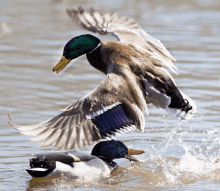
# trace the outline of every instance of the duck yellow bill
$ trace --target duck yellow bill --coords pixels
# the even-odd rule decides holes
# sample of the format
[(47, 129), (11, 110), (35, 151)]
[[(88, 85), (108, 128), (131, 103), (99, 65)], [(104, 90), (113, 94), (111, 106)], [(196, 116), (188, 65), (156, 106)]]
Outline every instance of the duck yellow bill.
[(58, 73), (64, 69), (68, 64), (71, 60), (70, 59), (66, 59), (65, 56), (62, 56), (61, 60), (59, 61), (57, 65), (53, 68), (53, 72), (57, 72)]
[(130, 155), (137, 155), (145, 153), (145, 151), (144, 150), (130, 149), (128, 147), (128, 153), (125, 157), (125, 158), (131, 160), (129, 161), (133, 161), (138, 162), (139, 160), (139, 159), (133, 156)]
[(145, 151), (143, 150), (133, 149), (129, 149), (128, 147), (128, 155), (137, 155), (145, 153)]

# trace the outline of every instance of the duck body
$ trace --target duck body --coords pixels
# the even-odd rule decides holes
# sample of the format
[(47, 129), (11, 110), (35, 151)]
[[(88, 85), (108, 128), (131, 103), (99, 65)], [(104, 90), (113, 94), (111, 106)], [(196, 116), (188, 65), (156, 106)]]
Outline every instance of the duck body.
[(91, 92), (76, 102), (63, 109), (64, 112), (50, 120), (30, 126), (19, 126), (15, 124), (10, 120), (9, 123), (25, 135), (32, 136), (31, 141), (43, 141), (42, 147), (54, 145), (56, 150), (69, 150), (88, 146), (103, 138), (109, 137), (132, 130), (137, 129), (144, 131), (145, 123), (144, 110), (148, 115), (147, 104), (151, 103), (157, 107), (165, 109), (169, 114), (173, 115), (182, 120), (187, 120), (191, 118), (196, 111), (196, 105), (191, 99), (179, 90), (173, 78), (166, 69), (169, 69), (175, 73), (176, 68), (171, 61), (176, 61), (160, 41), (147, 34), (136, 22), (131, 19), (114, 14), (106, 13), (101, 13), (91, 8), (88, 12), (79, 7), (79, 9), (67, 10), (67, 12), (74, 22), (78, 24), (85, 29), (103, 35), (110, 34), (116, 37), (119, 41), (103, 41), (92, 35), (86, 34), (75, 37), (68, 41), (64, 48), (63, 55), (61, 59), (52, 71), (59, 73), (74, 59), (82, 55), (86, 54), (88, 60), (91, 65), (98, 70), (108, 76)]
[[(127, 93), (133, 94), (134, 102), (138, 107), (142, 111), (147, 108), (146, 103), (151, 103), (151, 96), (147, 93), (149, 93), (149, 86), (152, 86), (164, 95), (159, 98), (163, 100), (167, 98), (166, 103), (159, 105), (164, 109), (169, 106), (173, 108), (183, 108), (184, 102), (183, 97), (176, 86), (172, 78), (169, 74), (164, 72), (164, 69), (159, 66), (153, 65), (149, 59), (149, 54), (145, 54), (146, 51), (142, 48), (134, 45), (130, 43), (122, 43), (115, 41), (110, 41), (108, 42), (101, 42), (99, 47), (93, 52), (87, 54), (87, 58), (90, 64), (95, 68), (107, 75), (111, 74), (115, 74), (121, 77), (119, 80), (123, 86), (127, 85), (130, 87), (125, 87)], [(186, 104), (184, 110), (189, 110), (193, 108)], [(117, 90), (124, 89), (121, 87), (116, 87)], [(155, 100), (159, 100), (157, 97)], [(125, 96), (126, 98), (129, 96)], [(132, 102), (131, 100), (128, 101)]]
[(88, 177), (92, 178), (105, 177), (112, 173), (112, 172), (118, 168), (118, 165), (112, 160), (119, 158), (126, 158), (133, 161), (140, 161), (131, 155), (135, 155), (145, 153), (141, 150), (128, 149), (121, 141), (112, 140), (110, 141), (102, 141), (95, 145), (92, 151), (91, 155), (76, 151), (63, 152), (55, 153), (43, 154), (39, 154), (34, 158), (30, 159), (30, 168), (25, 170), (33, 177), (49, 177), (58, 175), (63, 174), (63, 175), (77, 178), (79, 177), (88, 179)]
[(31, 168), (25, 170), (33, 177), (50, 177), (59, 175), (63, 175), (73, 177), (75, 178), (89, 176), (93, 176), (100, 177), (107, 176), (112, 172), (117, 169), (117, 164), (112, 161), (110, 166), (110, 162), (107, 162), (103, 160), (98, 157), (90, 155), (83, 155), (79, 152), (75, 151), (71, 152), (55, 153), (48, 154), (38, 155), (37, 154), (35, 158), (30, 159), (30, 166)]

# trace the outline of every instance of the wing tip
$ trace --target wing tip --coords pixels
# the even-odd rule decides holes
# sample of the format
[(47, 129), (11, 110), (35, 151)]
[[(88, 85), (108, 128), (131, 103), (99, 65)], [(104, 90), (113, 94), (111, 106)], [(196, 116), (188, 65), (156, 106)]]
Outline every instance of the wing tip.
[(9, 114), (8, 113), (8, 117), (9, 119), (8, 124), (15, 128), (17, 131), (19, 127), (19, 126), (14, 123), (11, 118)]

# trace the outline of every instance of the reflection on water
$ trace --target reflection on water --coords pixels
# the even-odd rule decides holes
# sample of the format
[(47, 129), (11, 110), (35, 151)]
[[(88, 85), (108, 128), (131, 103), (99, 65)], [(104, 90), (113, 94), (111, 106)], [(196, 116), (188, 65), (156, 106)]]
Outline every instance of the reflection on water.
[[(0, 124), (0, 180), (3, 184), (1, 190), (15, 189), (28, 190), (44, 189), (74, 189), (86, 190), (92, 188), (99, 190), (118, 189), (122, 188), (127, 189), (178, 190), (181, 186), (182, 190), (217, 190), (220, 182), (219, 172), (220, 168), (220, 158), (219, 151), (220, 145), (219, 114), (220, 100), (219, 96), (220, 84), (220, 68), (219, 64), (220, 58), (220, 36), (219, 32), (220, 4), (218, 0), (206, 1), (179, 1), (163, 0), (151, 2), (129, 0), (131, 1), (92, 1), (84, 0), (79, 3), (66, 0), (28, 1), (23, 0), (19, 1), (0, 1), (0, 74), (1, 86), (0, 113), (1, 117)], [(87, 32), (73, 24), (65, 12), (65, 8), (77, 7), (81, 5), (87, 7), (93, 6), (101, 8), (107, 8), (112, 12), (116, 12), (134, 19), (151, 35), (161, 40), (177, 60), (175, 64), (178, 68), (179, 75), (173, 75), (178, 85), (182, 91), (194, 99), (199, 109), (198, 115), (190, 123), (183, 123), (168, 116), (164, 111), (149, 105), (150, 116), (146, 117), (145, 134), (137, 131), (119, 136), (118, 139), (122, 140), (130, 147), (143, 149), (147, 152), (139, 158), (144, 162), (138, 164), (130, 163), (123, 160), (118, 161), (120, 168), (108, 178), (82, 184), (82, 180), (74, 180), (62, 176), (49, 179), (31, 179), (24, 169), (28, 166), (29, 154), (34, 153), (48, 152), (50, 149), (43, 150), (38, 147), (39, 143), (31, 143), (26, 141), (26, 137), (19, 134), (7, 124), (7, 116), (9, 112), (16, 123), (26, 125), (46, 120), (58, 114), (60, 109), (74, 102), (95, 88), (105, 76), (97, 71), (89, 65), (85, 57), (78, 58), (59, 75), (52, 73), (52, 68), (60, 58), (64, 44), (73, 37)], [(112, 37), (102, 36), (101, 40), (113, 39)], [(87, 148), (83, 152), (90, 152), (91, 148)]]

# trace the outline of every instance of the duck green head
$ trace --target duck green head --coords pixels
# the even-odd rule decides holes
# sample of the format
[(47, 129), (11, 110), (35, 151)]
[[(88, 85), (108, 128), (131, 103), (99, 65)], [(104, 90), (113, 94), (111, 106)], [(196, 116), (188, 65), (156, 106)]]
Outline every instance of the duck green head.
[(141, 154), (145, 152), (144, 150), (130, 149), (125, 146), (125, 144), (120, 141), (112, 140), (108, 141), (102, 141), (95, 145), (92, 151), (91, 155), (97, 156), (98, 157), (102, 159), (108, 160), (112, 161), (111, 160), (119, 158), (125, 158), (134, 161), (139, 161), (136, 157), (130, 156), (133, 155), (137, 155)]
[(83, 35), (72, 38), (70, 41), (68, 41), (64, 48), (63, 55), (61, 59), (58, 63), (53, 69), (53, 71), (58, 73), (64, 69), (68, 64), (70, 61), (82, 55), (90, 52), (94, 50), (100, 44), (100, 40), (94, 36), (89, 34), (85, 34), (87, 35)]

